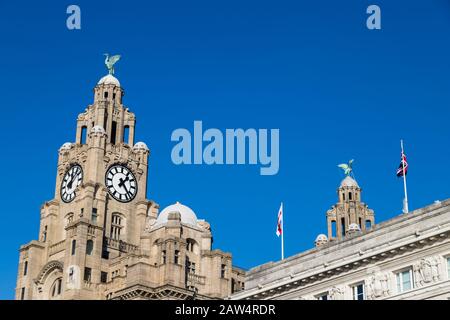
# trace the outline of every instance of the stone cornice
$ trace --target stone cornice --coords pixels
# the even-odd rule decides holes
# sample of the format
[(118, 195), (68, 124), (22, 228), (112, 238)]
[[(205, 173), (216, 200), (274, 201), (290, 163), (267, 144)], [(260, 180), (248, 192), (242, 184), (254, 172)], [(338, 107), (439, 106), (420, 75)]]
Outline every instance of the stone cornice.
[[(325, 279), (340, 275), (351, 270), (355, 270), (369, 265), (375, 262), (380, 261), (397, 256), (409, 251), (413, 251), (445, 240), (450, 237), (450, 221), (443, 221), (443, 224), (435, 226), (426, 230), (417, 230), (406, 236), (404, 236), (365, 251), (361, 250), (361, 246), (359, 246), (350, 240), (350, 245), (360, 250), (349, 255), (340, 257), (332, 261), (326, 262), (321, 265), (319, 264), (308, 270), (289, 274), (282, 278), (281, 277), (269, 283), (262, 284), (235, 295), (230, 299), (265, 299), (303, 287), (316, 283)], [(321, 249), (314, 249), (305, 253), (275, 264), (274, 263), (268, 264), (265, 268), (261, 268), (262, 275), (276, 272), (283, 268), (288, 269), (293, 263), (300, 264), (299, 257), (306, 256), (311, 256), (312, 252), (320, 253)], [(401, 216), (400, 219), (393, 218), (402, 221), (419, 218), (427, 212), (426, 219), (433, 215), (447, 214), (449, 201), (445, 203), (438, 206), (434, 205), (427, 207), (407, 216)], [(396, 225), (392, 221), (388, 221), (381, 225), (384, 227)], [(329, 246), (330, 249), (336, 245), (341, 244), (347, 240), (343, 240), (333, 246)], [(253, 274), (258, 274), (258, 268), (254, 268)], [(395, 232), (391, 227), (390, 232)], [(401, 224), (396, 227), (403, 227)]]

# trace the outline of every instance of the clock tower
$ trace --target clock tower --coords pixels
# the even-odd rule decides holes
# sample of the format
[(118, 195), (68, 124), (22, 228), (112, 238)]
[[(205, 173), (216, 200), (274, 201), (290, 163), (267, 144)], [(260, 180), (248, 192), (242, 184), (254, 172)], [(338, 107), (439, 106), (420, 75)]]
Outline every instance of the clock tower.
[(159, 205), (146, 198), (149, 150), (144, 142), (134, 143), (136, 117), (122, 102), (124, 92), (117, 78), (111, 72), (99, 80), (94, 89), (94, 101), (78, 116), (74, 143), (67, 142), (59, 149), (55, 192), (54, 199), (43, 204), (41, 208), (39, 240), (32, 241), (21, 247), (16, 292), (16, 299), (122, 299), (145, 298), (151, 299), (168, 298), (221, 298), (243, 288), (243, 271), (231, 266), (231, 255), (218, 250), (212, 250), (212, 237), (210, 227), (206, 221), (198, 219), (191, 209), (178, 203), (168, 207), (159, 214)]

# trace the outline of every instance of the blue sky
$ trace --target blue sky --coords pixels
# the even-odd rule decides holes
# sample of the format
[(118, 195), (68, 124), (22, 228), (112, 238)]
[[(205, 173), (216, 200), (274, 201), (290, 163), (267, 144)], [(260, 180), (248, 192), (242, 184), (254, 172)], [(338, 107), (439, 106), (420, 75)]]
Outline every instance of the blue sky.
[[(418, 208), (450, 196), (449, 144), (450, 68), (450, 2), (446, 0), (414, 1), (196, 1), (77, 1), (73, 2), (41, 0), (29, 4), (1, 1), (0, 6), (0, 75), (2, 156), (1, 211), (0, 299), (13, 298), (19, 246), (37, 238), (40, 205), (54, 196), (58, 148), (66, 141), (74, 141), (76, 118), (93, 99), (92, 89), (105, 71), (102, 54), (106, 52), (123, 54), (116, 68), (116, 74), (126, 91), (124, 102), (137, 116), (136, 139), (147, 143), (151, 150), (148, 195), (163, 207), (178, 201), (190, 206), (198, 216), (211, 222), (215, 248), (232, 252), (235, 265), (247, 268), (280, 258), (280, 241), (275, 235), (277, 209), (283, 200), (285, 209), (285, 247), (287, 256), (312, 248), (316, 235), (326, 231), (325, 211), (336, 202), (336, 189), (343, 177), (336, 165), (354, 158), (355, 176), (363, 190), (362, 199), (376, 212), (376, 222), (384, 221), (401, 213), (403, 187), (395, 172), (400, 160), (400, 138), (404, 139), (410, 167), (408, 178), (410, 209)], [(257, 166), (175, 166), (169, 157), (174, 143), (170, 141), (171, 132), (179, 127), (193, 130), (193, 120), (202, 120), (204, 128), (280, 128), (280, 170), (277, 176), (261, 176)], [(377, 3), (382, 9), (382, 30), (371, 31), (366, 28), (366, 7)], [(66, 28), (66, 7), (73, 3), (79, 5), (82, 13), (81, 30), (71, 31)]]

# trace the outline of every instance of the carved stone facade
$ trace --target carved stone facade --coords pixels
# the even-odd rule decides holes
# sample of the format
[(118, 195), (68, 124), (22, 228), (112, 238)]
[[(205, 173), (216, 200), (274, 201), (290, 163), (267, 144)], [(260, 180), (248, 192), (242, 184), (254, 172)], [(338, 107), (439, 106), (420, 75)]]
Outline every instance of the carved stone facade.
[(78, 116), (75, 143), (64, 143), (59, 151), (55, 193), (54, 199), (44, 203), (41, 208), (39, 238), (21, 247), (16, 292), (16, 299), (212, 299), (225, 297), (242, 288), (244, 272), (232, 266), (231, 254), (212, 249), (212, 235), (209, 223), (199, 219), (191, 209), (179, 203), (174, 204), (159, 212), (159, 205), (153, 201), (146, 199), (149, 150), (143, 142), (134, 143), (135, 131), (135, 116), (121, 103), (124, 92), (118, 80), (113, 75), (106, 75), (94, 89), (94, 103)]
[[(316, 247), (307, 251), (277, 262), (272, 262), (253, 268), (246, 273), (244, 290), (228, 297), (233, 300), (259, 299), (328, 300), (435, 299), (450, 299), (450, 198), (375, 225), (358, 224), (362, 227), (352, 232), (341, 233), (343, 237), (331, 237), (331, 241), (323, 234), (316, 239)], [(341, 204), (344, 200), (343, 193), (353, 191), (352, 199), (356, 199), (355, 208), (360, 208), (360, 214), (356, 209), (354, 217), (347, 215), (351, 223), (359, 223), (354, 218), (360, 216), (362, 221), (374, 219), (373, 211), (368, 209), (366, 205), (358, 203), (360, 199), (359, 188), (355, 180), (347, 177), (338, 189)], [(327, 212), (327, 221), (338, 211), (339, 205)], [(350, 226), (345, 220), (344, 226)]]

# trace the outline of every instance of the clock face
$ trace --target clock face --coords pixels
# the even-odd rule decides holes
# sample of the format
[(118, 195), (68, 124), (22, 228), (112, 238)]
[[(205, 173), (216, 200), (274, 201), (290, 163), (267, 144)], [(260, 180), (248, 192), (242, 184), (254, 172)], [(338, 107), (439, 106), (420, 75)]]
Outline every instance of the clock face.
[(134, 199), (136, 195), (137, 191), (137, 183), (135, 177), (131, 171), (125, 166), (116, 164), (110, 167), (106, 173), (105, 181), (107, 189), (113, 198), (121, 202), (128, 202)]
[(76, 195), (75, 191), (77, 187), (81, 184), (83, 176), (83, 172), (81, 166), (77, 164), (72, 166), (66, 173), (63, 178), (61, 186), (61, 198), (64, 202), (69, 203), (74, 199)]

